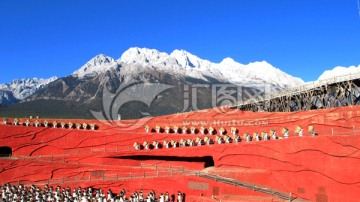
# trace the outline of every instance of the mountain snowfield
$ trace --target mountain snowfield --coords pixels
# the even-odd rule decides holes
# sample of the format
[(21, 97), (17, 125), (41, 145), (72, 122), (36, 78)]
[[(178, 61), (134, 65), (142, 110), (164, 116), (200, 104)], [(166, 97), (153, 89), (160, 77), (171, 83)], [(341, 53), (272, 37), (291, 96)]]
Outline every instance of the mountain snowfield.
[[(210, 61), (202, 59), (184, 50), (175, 50), (170, 54), (153, 49), (133, 47), (129, 49), (122, 54), (120, 58), (116, 60), (108, 56), (101, 54), (97, 55), (72, 74), (75, 77), (83, 78), (95, 76), (105, 72), (111, 68), (115, 68), (121, 76), (130, 77), (135, 76), (140, 72), (150, 71), (153, 72), (161, 72), (173, 75), (177, 78), (183, 78), (187, 77), (199, 79), (207, 81), (210, 77), (225, 83), (229, 83), (246, 86), (254, 86), (258, 85), (269, 84), (278, 89), (289, 88), (304, 84), (304, 80), (289, 75), (265, 61), (255, 62), (247, 64), (242, 64), (235, 61), (231, 58), (225, 58), (219, 63), (214, 63)], [(0, 84), (0, 104), (9, 104), (17, 102), (24, 99), (33, 94), (51, 82), (59, 78), (55, 76), (48, 79), (37, 78), (29, 79), (17, 79), (8, 84)], [(317, 80), (323, 80), (342, 75), (360, 73), (360, 65), (346, 68), (341, 66), (335, 67), (334, 69), (325, 71)]]
[(360, 72), (360, 65), (356, 66), (352, 66), (348, 67), (338, 66), (334, 68), (331, 70), (327, 70), (325, 71), (319, 76), (318, 81), (320, 80), (324, 80), (332, 78), (338, 76), (342, 76), (352, 74), (359, 74)]
[(78, 70), (73, 73), (79, 77), (83, 77), (105, 71), (112, 67), (114, 67), (118, 64), (126, 64), (131, 66), (134, 68), (128, 68), (122, 73), (125, 74), (131, 73), (131, 71), (139, 71), (139, 68), (146, 69), (146, 68), (175, 75), (200, 79), (207, 80), (207, 77), (211, 77), (221, 81), (240, 85), (271, 84), (281, 88), (286, 88), (304, 84), (304, 81), (300, 79), (287, 74), (279, 69), (264, 61), (260, 62), (255, 62), (247, 64), (242, 64), (237, 62), (230, 58), (225, 58), (221, 63), (215, 63), (202, 59), (183, 50), (174, 50), (170, 55), (164, 52), (160, 52), (156, 49), (140, 48), (134, 47), (136, 48), (131, 48), (124, 52), (118, 60), (114, 60), (113, 58), (101, 54), (95, 57)]
[(86, 75), (97, 74), (103, 72), (104, 72), (110, 68), (116, 66), (117, 64), (117, 62), (112, 58), (102, 54), (100, 54), (96, 56), (89, 61), (78, 70), (73, 73), (73, 75), (77, 75), (79, 77), (85, 77)]
[[(3, 93), (2, 94), (1, 99), (6, 99), (6, 98), (10, 99), (12, 97), (16, 98), (18, 100), (22, 100), (31, 95), (40, 89), (44, 87), (49, 83), (59, 78), (55, 76), (52, 77), (47, 79), (39, 78), (35, 78), (31, 79), (27, 78), (23, 79), (16, 79), (11, 82), (8, 84), (0, 84), (0, 89)], [(0, 102), (0, 103), (4, 103), (5, 102)]]

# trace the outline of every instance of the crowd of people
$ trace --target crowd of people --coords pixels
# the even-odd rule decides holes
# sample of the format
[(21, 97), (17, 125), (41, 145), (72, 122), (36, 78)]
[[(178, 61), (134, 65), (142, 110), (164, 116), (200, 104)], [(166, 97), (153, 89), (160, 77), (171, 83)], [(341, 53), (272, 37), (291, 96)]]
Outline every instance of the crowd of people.
[(84, 189), (80, 187), (76, 188), (71, 191), (71, 187), (63, 188), (59, 186), (53, 188), (52, 186), (46, 185), (42, 189), (34, 185), (27, 187), (20, 184), (17, 186), (9, 184), (6, 184), (0, 187), (0, 202), (18, 201), (23, 202), (83, 202), (126, 202), (124, 201), (133, 202), (184, 202), (185, 195), (179, 191), (175, 197), (175, 193), (171, 195), (167, 192), (157, 195), (153, 190), (146, 194), (141, 191), (137, 192), (129, 193), (124, 189), (121, 190), (119, 194), (114, 193), (110, 188), (106, 193), (101, 189), (97, 189), (90, 187)]
[[(242, 139), (239, 135), (239, 131), (235, 127), (231, 127), (230, 134), (227, 134), (225, 129), (222, 126), (219, 130), (221, 134), (215, 135), (215, 139), (211, 139), (210, 136), (205, 136), (203, 140), (201, 137), (196, 137), (196, 139), (190, 139), (181, 138), (179, 142), (175, 140), (166, 140), (162, 143), (155, 141), (151, 143), (145, 141), (142, 145), (136, 142), (132, 145), (136, 150), (140, 150), (145, 149), (143, 150), (166, 148), (176, 148), (182, 146), (182, 147), (193, 146), (197, 145), (198, 146), (214, 144), (233, 143), (233, 142), (237, 143), (243, 140), (247, 142), (265, 140), (265, 141), (269, 140), (286, 139), (290, 137), (290, 133), (288, 128), (284, 127), (281, 131), (282, 135), (278, 136), (276, 130), (272, 129), (268, 132), (266, 131), (258, 132), (254, 132), (253, 135), (245, 132)], [(296, 126), (293, 136), (303, 136), (303, 131), (304, 129), (300, 126)], [(315, 132), (314, 126), (310, 125), (308, 127), (308, 134), (312, 136), (316, 136), (319, 134)], [(155, 127), (159, 130), (162, 128), (159, 126)], [(147, 126), (146, 131), (151, 127)], [(204, 130), (204, 127), (201, 127), (201, 130)], [(196, 130), (196, 129), (192, 127), (192, 130)], [(232, 137), (228, 136), (232, 133)], [(210, 131), (213, 131), (212, 127)], [(196, 134), (194, 131), (192, 134)], [(204, 134), (203, 132), (200, 134)], [(168, 129), (168, 127), (165, 128)]]

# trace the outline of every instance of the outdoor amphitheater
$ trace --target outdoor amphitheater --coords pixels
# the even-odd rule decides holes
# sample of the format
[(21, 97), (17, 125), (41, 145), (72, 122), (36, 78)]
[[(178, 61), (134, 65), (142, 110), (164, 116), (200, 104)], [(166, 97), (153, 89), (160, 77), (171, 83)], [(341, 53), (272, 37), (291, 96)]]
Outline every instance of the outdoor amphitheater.
[[(73, 120), (43, 119), (38, 117), (26, 118), (6, 118), (1, 125), (1, 165), (2, 197), (28, 200), (46, 196), (52, 200), (62, 201), (74, 199), (73, 190), (81, 189), (76, 196), (78, 200), (87, 201), (102, 200), (112, 201), (116, 200), (197, 201), (270, 201), (342, 199), (345, 194), (351, 197), (356, 194), (358, 177), (354, 166), (358, 161), (359, 128), (355, 127), (359, 120), (360, 110), (358, 106), (343, 107), (308, 111), (284, 112), (253, 112), (227, 108), (221, 108), (227, 113), (219, 113), (219, 108), (151, 118), (140, 124), (137, 120), (129, 120), (115, 121), (110, 123), (97, 120)], [(121, 129), (122, 124), (132, 125), (132, 130)], [(165, 192), (173, 197), (165, 198)], [(86, 192), (90, 187), (92, 192)], [(149, 193), (154, 193), (151, 199)]]

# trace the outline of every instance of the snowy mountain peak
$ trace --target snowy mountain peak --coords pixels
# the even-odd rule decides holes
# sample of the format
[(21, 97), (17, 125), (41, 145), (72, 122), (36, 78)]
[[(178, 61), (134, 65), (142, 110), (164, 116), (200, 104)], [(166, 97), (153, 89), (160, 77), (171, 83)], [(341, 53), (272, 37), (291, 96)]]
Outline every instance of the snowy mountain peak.
[(132, 64), (136, 63), (137, 64), (145, 65), (163, 62), (169, 58), (169, 55), (165, 53), (159, 51), (155, 49), (141, 48), (133, 47), (124, 52), (118, 61), (121, 62), (128, 64)]
[(324, 80), (332, 78), (339, 76), (342, 76), (350, 74), (359, 74), (360, 72), (360, 65), (356, 66), (352, 66), (348, 67), (338, 66), (334, 68), (331, 70), (327, 70), (322, 73), (318, 79), (319, 80)]
[(292, 76), (285, 73), (265, 61), (250, 63), (246, 65), (237, 62), (230, 58), (225, 58), (219, 63), (214, 63), (200, 58), (184, 50), (174, 50), (170, 55), (164, 52), (160, 52), (155, 49), (132, 47), (125, 51), (120, 58), (116, 61), (110, 57), (101, 54), (93, 58), (78, 70), (74, 72), (78, 77), (93, 76), (109, 69), (110, 68), (122, 63), (126, 64), (127, 66), (122, 73), (132, 75), (149, 68), (156, 71), (160, 71), (175, 75), (195, 78), (205, 80), (209, 77), (214, 78), (220, 81), (241, 85), (245, 83), (250, 84), (254, 83), (254, 85), (268, 83), (283, 88), (296, 86), (304, 83), (301, 79), (292, 77)]
[(225, 64), (223, 65), (230, 64), (238, 63), (232, 59), (233, 58), (227, 57), (223, 59), (220, 63), (221, 64)]
[(38, 85), (47, 84), (59, 78), (56, 76), (54, 76), (47, 79), (39, 78), (32, 78), (16, 79), (12, 81), (8, 84), (0, 84), (0, 89), (4, 89), (5, 88), (10, 89), (13, 87), (21, 86), (25, 86)]
[(293, 77), (272, 66), (271, 64), (265, 61), (250, 63), (246, 65), (237, 62), (230, 58), (225, 58), (219, 63), (213, 63), (207, 60), (202, 59), (184, 50), (174, 50), (170, 55), (155, 49), (141, 48), (133, 47), (124, 52), (118, 62), (145, 67), (156, 67), (156, 71), (164, 71), (169, 73), (191, 77), (206, 80), (206, 77), (212, 77), (220, 81), (233, 83), (236, 84), (241, 84), (245, 83), (249, 84), (254, 83), (260, 84), (266, 83), (270, 83), (281, 88), (297, 86), (304, 83), (301, 79)]
[(116, 63), (115, 59), (112, 58), (103, 54), (99, 54), (90, 60), (84, 65), (79, 69), (73, 73), (73, 75), (77, 75), (79, 77), (83, 77), (105, 71), (115, 65)]
[(178, 63), (181, 66), (185, 68), (192, 68), (206, 70), (204, 69), (209, 69), (211, 65), (211, 62), (206, 60), (204, 60), (184, 50), (174, 50), (170, 55), (170, 57), (175, 58)]
[(192, 58), (194, 59), (192, 54), (189, 53), (183, 50), (179, 50), (175, 49), (170, 55), (171, 57), (175, 58), (178, 64), (183, 67), (187, 67), (194, 68), (195, 66), (191, 60), (189, 59)]
[(93, 66), (101, 65), (105, 63), (111, 63), (115, 61), (114, 59), (110, 57), (103, 54), (100, 54), (96, 56), (90, 60), (87, 64), (91, 64)]
[(52, 77), (47, 79), (39, 78), (35, 78), (31, 79), (27, 78), (21, 79), (16, 79), (12, 81), (8, 84), (0, 84), (0, 91), (4, 91), (11, 92), (16, 99), (21, 100), (31, 95), (37, 91), (38, 90), (44, 87), (51, 82), (56, 80), (59, 78), (55, 76)]

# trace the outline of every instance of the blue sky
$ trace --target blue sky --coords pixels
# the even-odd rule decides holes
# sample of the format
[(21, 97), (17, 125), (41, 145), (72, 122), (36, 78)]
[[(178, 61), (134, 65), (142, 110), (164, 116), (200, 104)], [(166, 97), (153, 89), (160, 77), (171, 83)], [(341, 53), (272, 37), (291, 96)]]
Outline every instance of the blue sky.
[(0, 0), (0, 83), (8, 82), (16, 78), (49, 77), (54, 75), (65, 76), (70, 74), (96, 55), (102, 53), (117, 59), (130, 47), (146, 47), (169, 53), (176, 49), (183, 49), (201, 58), (219, 63), (224, 57), (230, 57), (243, 64), (265, 60), (284, 71), (307, 81), (316, 80), (321, 73), (336, 66), (360, 65), (360, 18), (356, 0), (300, 0), (296, 1), (284, 0), (221, 0), (216, 1), (206, 0), (106, 0), (98, 1), (84, 0)]

